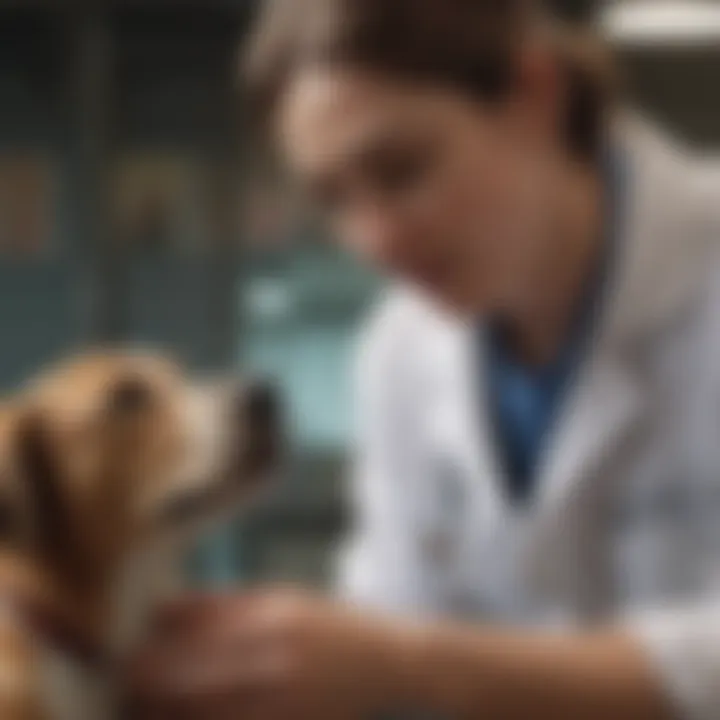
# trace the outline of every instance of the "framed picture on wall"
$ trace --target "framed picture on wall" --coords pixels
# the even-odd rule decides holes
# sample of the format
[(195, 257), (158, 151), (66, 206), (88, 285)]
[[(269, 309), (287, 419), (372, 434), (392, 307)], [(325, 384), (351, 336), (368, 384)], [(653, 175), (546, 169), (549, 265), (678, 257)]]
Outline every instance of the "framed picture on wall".
[(129, 154), (121, 159), (116, 169), (114, 188), (115, 222), (118, 240), (131, 250), (150, 253), (165, 252), (194, 253), (207, 245), (209, 233), (207, 202), (203, 188), (202, 165), (193, 158), (169, 153), (146, 152)]
[(43, 255), (48, 252), (52, 239), (55, 208), (55, 196), (54, 170), (50, 158), (39, 154), (27, 154), (0, 155), (0, 254), (5, 257), (32, 259)]
[(278, 252), (296, 245), (300, 238), (303, 222), (302, 207), (297, 197), (288, 192), (283, 192), (281, 188), (266, 184), (251, 182), (244, 191), (243, 201), (239, 205), (241, 213), (240, 222), (240, 232), (246, 247), (252, 251), (269, 252)]

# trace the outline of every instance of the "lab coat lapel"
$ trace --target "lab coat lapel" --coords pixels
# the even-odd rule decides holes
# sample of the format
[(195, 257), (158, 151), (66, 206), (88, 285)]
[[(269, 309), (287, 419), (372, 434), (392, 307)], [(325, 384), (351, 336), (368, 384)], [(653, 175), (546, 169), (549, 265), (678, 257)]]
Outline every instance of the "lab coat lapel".
[[(541, 502), (532, 517), (528, 557), (530, 576), (557, 596), (567, 590), (578, 591), (578, 579), (587, 556), (583, 541), (587, 541), (593, 529), (588, 527), (588, 518), (602, 515), (596, 505), (605, 492), (612, 492), (610, 463), (648, 415), (652, 393), (644, 363), (662, 333), (696, 296), (698, 268), (703, 264), (704, 249), (693, 242), (693, 220), (687, 216), (690, 190), (677, 187), (677, 177), (687, 176), (678, 155), (660, 144), (655, 136), (633, 118), (625, 118), (617, 130), (617, 141), (623, 143), (630, 162), (623, 231), (612, 285), (607, 290), (606, 306), (599, 321), (594, 348), (590, 348), (587, 364), (576, 380), (575, 388), (562, 413), (541, 474)], [(591, 513), (581, 510), (591, 504)]]
[[(642, 418), (647, 396), (643, 386), (643, 379), (629, 359), (599, 346), (595, 356), (578, 378), (550, 441), (545, 461), (540, 468), (538, 508), (532, 514), (542, 513), (560, 505), (566, 494), (585, 477), (589, 477), (602, 458), (613, 450), (619, 438), (628, 437), (634, 424)], [(447, 369), (447, 379), (451, 386), (452, 401), (448, 404), (457, 415), (450, 424), (457, 432), (464, 463), (470, 470), (473, 487), (478, 488), (474, 478), (482, 478), (483, 505), (488, 508), (492, 518), (510, 502), (506, 495), (503, 477), (504, 470), (498, 454), (487, 406), (483, 365), (485, 361), (477, 328), (464, 325), (453, 329), (450, 342), (438, 344), (446, 351), (442, 366)]]
[(614, 452), (619, 439), (630, 435), (635, 424), (642, 419), (648, 395), (643, 389), (643, 380), (630, 364), (629, 359), (608, 353), (607, 357), (599, 356), (577, 377), (575, 389), (559, 419), (555, 434), (551, 438), (544, 465), (541, 470), (538, 492), (540, 512), (558, 507), (570, 492), (585, 479), (592, 477), (604, 458)]
[[(651, 394), (644, 386), (644, 377), (628, 359), (608, 354), (597, 358), (578, 380), (578, 386), (559, 422), (554, 442), (550, 446), (545, 467), (541, 473), (538, 505), (528, 516), (528, 534), (523, 548), (526, 576), (532, 594), (538, 597), (564, 599), (588, 620), (603, 614), (607, 597), (607, 558), (599, 552), (604, 514), (603, 507), (612, 491), (612, 463), (643, 426)], [(592, 566), (591, 574), (583, 571)]]
[(626, 159), (622, 206), (620, 210), (620, 235), (605, 299), (598, 318), (594, 342), (588, 350), (586, 366), (581, 368), (572, 393), (556, 428), (555, 441), (551, 443), (542, 479), (542, 506), (551, 507), (560, 503), (570, 490), (585, 478), (591, 478), (599, 460), (613, 451), (619, 438), (627, 437), (633, 424), (641, 418), (648, 399), (643, 368), (644, 348), (652, 347), (654, 340), (692, 297), (698, 254), (691, 249), (688, 229), (691, 225), (686, 215), (687, 201), (677, 187), (676, 177), (683, 176), (678, 157), (661, 144), (648, 128), (635, 118), (622, 117), (615, 128), (615, 141)]
[(489, 528), (493, 521), (501, 516), (503, 503), (501, 475), (502, 471), (498, 461), (483, 399), (483, 357), (479, 350), (478, 329), (476, 323), (451, 321), (444, 326), (443, 333), (434, 344), (435, 352), (440, 353), (436, 360), (436, 367), (442, 368), (443, 381), (442, 404), (446, 410), (438, 415), (441, 431), (459, 454), (460, 465), (463, 469), (461, 476), (468, 479), (464, 495), (474, 507), (472, 515), (481, 525)]

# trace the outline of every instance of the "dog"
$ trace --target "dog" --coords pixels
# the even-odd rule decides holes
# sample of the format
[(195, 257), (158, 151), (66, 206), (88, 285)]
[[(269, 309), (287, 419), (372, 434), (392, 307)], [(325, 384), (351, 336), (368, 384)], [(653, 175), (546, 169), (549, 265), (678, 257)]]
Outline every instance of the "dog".
[(109, 351), (90, 354), (62, 363), (40, 377), (0, 407), (0, 717), (4, 720), (102, 720), (119, 716), (119, 702), (113, 686), (114, 664), (137, 640), (154, 608), (175, 585), (177, 562), (190, 542), (211, 524), (231, 515), (251, 499), (278, 465), (280, 436), (277, 403), (270, 388), (260, 383), (194, 382), (170, 360), (151, 354)]

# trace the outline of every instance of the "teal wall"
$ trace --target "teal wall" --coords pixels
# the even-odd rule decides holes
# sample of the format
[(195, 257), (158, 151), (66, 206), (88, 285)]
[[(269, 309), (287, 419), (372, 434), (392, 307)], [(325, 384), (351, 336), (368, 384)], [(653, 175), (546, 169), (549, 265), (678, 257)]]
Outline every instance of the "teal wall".
[(291, 406), (294, 436), (299, 444), (308, 451), (346, 448), (352, 434), (351, 374), (358, 326), (378, 285), (374, 278), (345, 256), (319, 244), (309, 244), (288, 252), (287, 257), (271, 268), (250, 264), (242, 286), (240, 299), (244, 319), (244, 330), (239, 355), (244, 365), (273, 375), (279, 379)]

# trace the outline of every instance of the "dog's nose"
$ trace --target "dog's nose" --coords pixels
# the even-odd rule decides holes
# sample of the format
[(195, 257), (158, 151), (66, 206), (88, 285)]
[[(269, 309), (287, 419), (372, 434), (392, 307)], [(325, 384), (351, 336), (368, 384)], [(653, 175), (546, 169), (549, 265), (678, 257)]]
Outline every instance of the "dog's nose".
[(242, 401), (244, 415), (251, 426), (268, 430), (276, 429), (280, 423), (280, 399), (278, 389), (269, 381), (254, 381), (247, 386)]
[(251, 472), (266, 472), (277, 465), (283, 453), (284, 435), (280, 393), (272, 383), (256, 381), (246, 385), (244, 391), (241, 395), (240, 408), (244, 421), (241, 426), (246, 428), (246, 463)]

